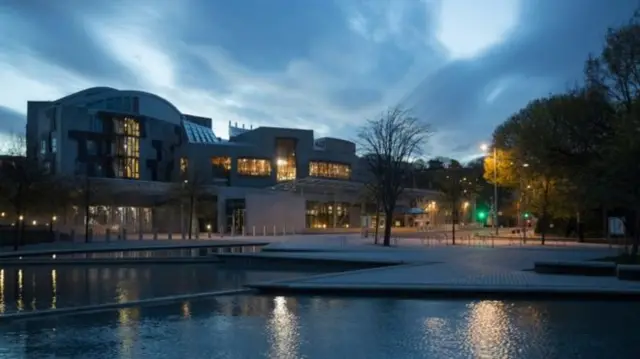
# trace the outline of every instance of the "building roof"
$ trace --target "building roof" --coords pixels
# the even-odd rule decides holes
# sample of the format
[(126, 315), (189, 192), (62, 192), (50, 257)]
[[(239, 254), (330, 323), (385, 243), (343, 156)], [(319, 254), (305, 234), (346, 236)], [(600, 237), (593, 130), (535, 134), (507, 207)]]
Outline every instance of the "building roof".
[(212, 129), (189, 121), (183, 120), (183, 126), (189, 143), (202, 144), (214, 144), (222, 142), (215, 134)]

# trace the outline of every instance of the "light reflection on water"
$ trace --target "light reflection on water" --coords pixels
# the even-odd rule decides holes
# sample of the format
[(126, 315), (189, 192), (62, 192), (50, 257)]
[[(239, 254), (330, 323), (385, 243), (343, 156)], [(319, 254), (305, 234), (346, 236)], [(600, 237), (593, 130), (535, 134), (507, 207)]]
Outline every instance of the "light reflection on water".
[(6, 313), (51, 309), (74, 306), (131, 301), (141, 299), (180, 294), (239, 288), (249, 282), (267, 281), (297, 277), (306, 274), (293, 272), (246, 271), (227, 269), (215, 264), (179, 265), (170, 265), (165, 264), (154, 266), (116, 267), (112, 266), (96, 267), (84, 266), (74, 267), (64, 266), (56, 268), (41, 266), (18, 268), (14, 267), (0, 268), (0, 315)]
[(272, 314), (269, 319), (268, 328), (270, 335), (270, 348), (272, 358), (280, 358), (284, 359), (291, 358), (299, 358), (298, 352), (299, 332), (297, 325), (297, 318), (289, 309), (287, 305), (287, 298), (279, 296), (273, 299), (274, 304)]
[(637, 357), (635, 332), (630, 329), (640, 321), (640, 304), (591, 302), (422, 301), (414, 300), (246, 296), (238, 296), (176, 304), (162, 307), (147, 307), (38, 321), (31, 324), (0, 327), (0, 357), (23, 357), (16, 353), (25, 353), (29, 357), (45, 357), (54, 352), (61, 357), (102, 359), (113, 358), (305, 358), (393, 359), (418, 358), (445, 359), (490, 358), (538, 359), (567, 358), (599, 359), (606, 358), (624, 359)]

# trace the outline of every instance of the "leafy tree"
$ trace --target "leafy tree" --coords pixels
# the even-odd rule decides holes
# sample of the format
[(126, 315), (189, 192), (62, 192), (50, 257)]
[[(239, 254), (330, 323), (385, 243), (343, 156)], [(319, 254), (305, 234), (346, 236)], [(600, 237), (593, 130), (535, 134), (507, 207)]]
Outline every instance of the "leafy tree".
[[(640, 128), (640, 13), (636, 12), (629, 23), (617, 28), (609, 29), (605, 38), (605, 44), (599, 56), (593, 56), (588, 59), (585, 72), (587, 84), (605, 95), (616, 112), (612, 122), (611, 137), (606, 139), (606, 145), (602, 147), (600, 163), (601, 176), (607, 183), (611, 198), (619, 205), (629, 208), (634, 214), (633, 226), (634, 230), (634, 238), (632, 248), (632, 255), (637, 256), (640, 242), (640, 186), (637, 180), (640, 176), (640, 169), (637, 164), (640, 153), (640, 144), (637, 140)], [(610, 111), (606, 109), (600, 113), (603, 117), (609, 115)]]
[(390, 246), (392, 218), (397, 202), (412, 174), (412, 168), (410, 162), (421, 153), (424, 145), (431, 132), (428, 126), (405, 110), (399, 107), (395, 107), (388, 110), (377, 119), (368, 121), (359, 131), (358, 136), (359, 144), (362, 151), (368, 154), (365, 158), (369, 169), (372, 175), (385, 218), (385, 227), (383, 245)]

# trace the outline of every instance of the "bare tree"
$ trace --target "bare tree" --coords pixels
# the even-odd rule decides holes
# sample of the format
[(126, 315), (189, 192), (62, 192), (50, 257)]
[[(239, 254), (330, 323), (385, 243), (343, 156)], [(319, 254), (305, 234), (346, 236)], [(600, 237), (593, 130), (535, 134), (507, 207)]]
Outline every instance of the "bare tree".
[(190, 171), (184, 175), (182, 181), (177, 189), (175, 197), (182, 207), (186, 201), (187, 202), (188, 214), (188, 239), (192, 239), (193, 233), (193, 223), (196, 212), (197, 202), (199, 198), (204, 197), (208, 194), (208, 190), (210, 186), (205, 177), (197, 171)]
[(369, 120), (360, 130), (358, 134), (360, 149), (365, 155), (366, 162), (371, 172), (377, 193), (385, 218), (385, 225), (383, 245), (390, 246), (392, 218), (398, 199), (402, 193), (412, 171), (411, 161), (422, 153), (423, 146), (431, 133), (429, 126), (410, 114), (407, 110), (397, 107), (389, 109), (374, 120)]

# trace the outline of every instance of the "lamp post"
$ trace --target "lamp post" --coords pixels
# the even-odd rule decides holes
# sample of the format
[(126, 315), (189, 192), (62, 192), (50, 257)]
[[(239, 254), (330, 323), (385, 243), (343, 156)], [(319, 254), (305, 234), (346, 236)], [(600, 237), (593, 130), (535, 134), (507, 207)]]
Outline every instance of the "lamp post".
[[(497, 154), (497, 149), (494, 145), (493, 148), (494, 170), (493, 176), (494, 180), (494, 192), (493, 215), (493, 224), (495, 231), (496, 237), (499, 233), (498, 218), (498, 196), (497, 173), (497, 165), (498, 161)], [(488, 150), (489, 146), (485, 144), (481, 145), (481, 149), (485, 152)]]

